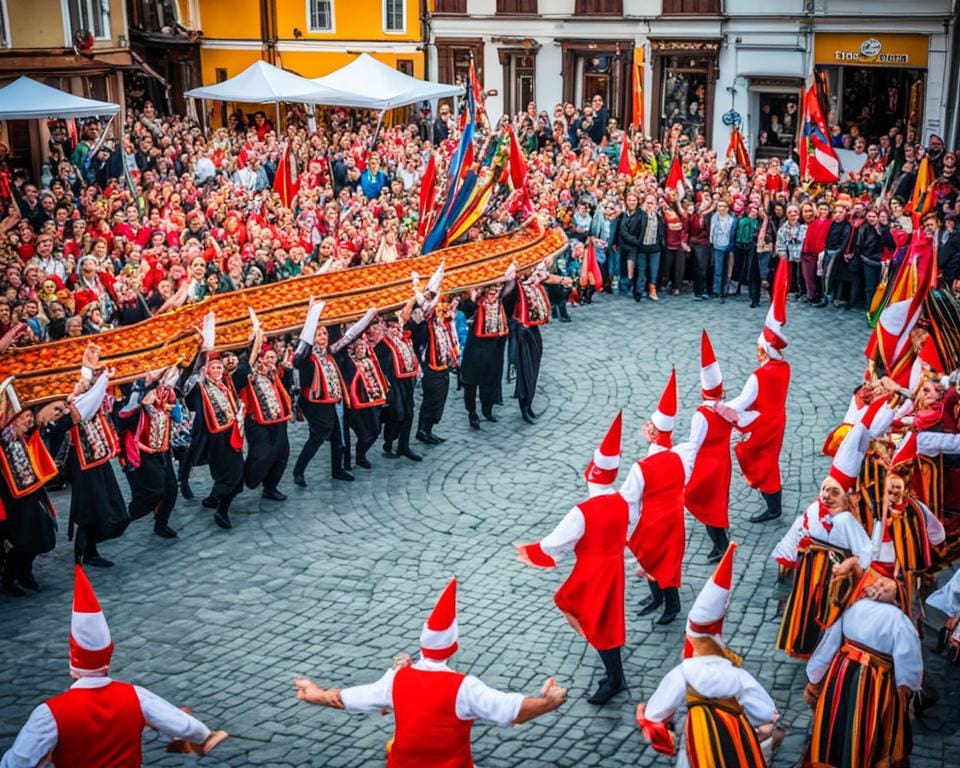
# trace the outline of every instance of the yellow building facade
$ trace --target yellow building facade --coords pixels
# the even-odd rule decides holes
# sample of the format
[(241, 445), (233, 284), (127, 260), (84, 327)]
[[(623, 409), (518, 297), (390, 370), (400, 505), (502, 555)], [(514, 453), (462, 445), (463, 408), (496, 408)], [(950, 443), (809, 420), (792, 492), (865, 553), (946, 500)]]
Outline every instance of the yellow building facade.
[(396, 69), (417, 77), (424, 76), (424, 59), (421, 41), (420, 0), (194, 0), (198, 7), (198, 23), (202, 30), (201, 53), (202, 79), (205, 86), (233, 77), (259, 58), (305, 77), (314, 78), (327, 74), (350, 62), (359, 54), (365, 52)]

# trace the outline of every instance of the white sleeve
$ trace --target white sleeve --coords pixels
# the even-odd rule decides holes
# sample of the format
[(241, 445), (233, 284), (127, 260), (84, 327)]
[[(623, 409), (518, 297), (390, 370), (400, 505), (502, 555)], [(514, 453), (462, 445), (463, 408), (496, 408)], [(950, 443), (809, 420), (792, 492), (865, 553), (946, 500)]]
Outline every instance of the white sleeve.
[(677, 445), (671, 449), (675, 454), (679, 456), (683, 464), (684, 470), (684, 483), (688, 482), (693, 470), (694, 465), (697, 453), (697, 449), (691, 442), (685, 442)]
[(130, 396), (126, 404), (119, 410), (119, 415), (122, 419), (130, 416), (140, 407), (140, 402), (143, 392), (140, 388), (136, 388), (131, 391)]
[(799, 543), (803, 535), (802, 529), (803, 513), (795, 519), (795, 520), (783, 537), (773, 550), (772, 557), (779, 562), (785, 563), (796, 564), (798, 557), (798, 551)]
[(299, 340), (311, 346), (313, 345), (320, 317), (324, 306), (324, 302), (318, 302), (308, 309), (304, 325), (299, 336)]
[(814, 684), (820, 683), (830, 666), (834, 657), (840, 648), (843, 637), (842, 630), (842, 616), (826, 630), (808, 662), (806, 668), (807, 679)]
[(642, 497), (645, 483), (643, 475), (636, 461), (631, 468), (626, 479), (620, 488), (619, 492), (628, 505), (628, 537), (638, 523), (642, 505)]
[(875, 439), (885, 434), (893, 423), (896, 414), (893, 408), (888, 404), (884, 404), (878, 411), (871, 424), (867, 429), (867, 432), (871, 438)]
[(696, 409), (691, 418), (690, 431), (688, 440), (695, 448), (698, 452), (707, 436), (708, 426), (706, 419), (700, 411)]
[(82, 420), (86, 421), (94, 417), (99, 410), (105, 397), (108, 381), (108, 374), (104, 371), (88, 390), (84, 393), (75, 398), (73, 403), (79, 414)]
[(644, 718), (653, 722), (662, 723), (671, 719), (686, 697), (687, 682), (682, 670), (682, 666), (677, 665), (661, 681), (657, 688), (646, 703), (644, 714)]
[(393, 706), (392, 691), (393, 681), (396, 673), (396, 669), (390, 669), (379, 679), (373, 683), (344, 688), (340, 692), (341, 700), (346, 710), (353, 712), (375, 712)]
[(739, 667), (738, 672), (741, 685), (741, 691), (738, 700), (752, 725), (757, 726), (767, 723), (777, 722), (780, 716), (775, 703), (772, 698), (762, 685), (747, 671)]
[(927, 537), (929, 542), (935, 546), (942, 544), (945, 540), (946, 536), (945, 529), (941, 522), (923, 502), (917, 500), (925, 519)]
[(174, 738), (182, 739), (192, 743), (201, 743), (207, 739), (211, 732), (207, 726), (196, 718), (162, 698), (140, 686), (134, 686), (141, 708), (146, 723), (165, 735)]
[(58, 729), (52, 713), (48, 706), (44, 703), (36, 706), (18, 734), (13, 744), (0, 760), (0, 768), (35, 768), (46, 755), (54, 749), (58, 741)]
[(960, 454), (960, 434), (921, 431), (917, 433), (917, 451), (922, 455), (932, 457), (942, 453), (953, 454)]
[(757, 378), (755, 374), (751, 374), (748, 378), (740, 394), (731, 400), (725, 402), (725, 405), (735, 410), (742, 416), (753, 404), (756, 400), (759, 390), (759, 386)]
[(562, 553), (571, 551), (583, 535), (585, 530), (585, 523), (582, 511), (578, 506), (573, 506), (550, 534), (543, 538), (540, 542), (541, 549), (548, 555), (553, 558)]
[(861, 567), (865, 569), (869, 567), (873, 560), (873, 544), (865, 530), (856, 518), (849, 514), (843, 518), (843, 531), (847, 539), (847, 547), (859, 560)]
[(485, 719), (503, 726), (511, 724), (517, 717), (524, 699), (524, 694), (509, 692), (502, 692), (488, 686), (474, 676), (466, 675), (457, 693), (455, 708), (457, 717), (463, 720)]
[(922, 685), (923, 671), (923, 664), (921, 644), (916, 630), (904, 614), (902, 620), (898, 622), (894, 630), (895, 637), (892, 655), (897, 686), (906, 686), (915, 691), (919, 691)]

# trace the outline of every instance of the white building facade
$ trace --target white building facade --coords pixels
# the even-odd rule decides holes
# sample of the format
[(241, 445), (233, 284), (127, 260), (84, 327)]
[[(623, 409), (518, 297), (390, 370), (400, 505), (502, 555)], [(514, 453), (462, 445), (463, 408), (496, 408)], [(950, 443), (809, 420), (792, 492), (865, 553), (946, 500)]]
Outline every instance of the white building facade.
[(876, 137), (895, 125), (925, 140), (933, 132), (954, 139), (957, 55), (951, 55), (956, 23), (955, 0), (915, 0), (911, 3), (875, 0), (434, 0), (425, 26), (429, 78), (449, 83), (464, 77), (473, 54), (484, 87), (497, 93), (487, 99), (491, 115), (522, 112), (531, 101), (552, 115), (555, 104), (569, 102), (582, 106), (599, 92), (621, 125), (629, 123), (633, 102), (632, 69), (635, 48), (642, 49), (645, 132), (661, 136), (671, 123), (680, 121), (689, 135), (702, 133), (711, 146), (724, 149), (730, 133), (728, 112), (737, 112), (751, 153), (762, 143), (788, 152), (796, 135), (801, 90), (816, 69), (829, 88), (832, 117), (844, 132)]

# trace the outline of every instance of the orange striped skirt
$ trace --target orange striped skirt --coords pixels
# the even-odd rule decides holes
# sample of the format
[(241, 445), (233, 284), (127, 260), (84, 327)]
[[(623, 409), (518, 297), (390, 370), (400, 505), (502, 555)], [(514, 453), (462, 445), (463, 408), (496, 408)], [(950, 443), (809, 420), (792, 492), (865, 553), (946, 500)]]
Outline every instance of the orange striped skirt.
[(765, 768), (766, 764), (756, 733), (735, 699), (712, 699), (704, 697), (688, 686), (687, 691), (688, 712), (685, 727), (685, 745), (690, 768)]

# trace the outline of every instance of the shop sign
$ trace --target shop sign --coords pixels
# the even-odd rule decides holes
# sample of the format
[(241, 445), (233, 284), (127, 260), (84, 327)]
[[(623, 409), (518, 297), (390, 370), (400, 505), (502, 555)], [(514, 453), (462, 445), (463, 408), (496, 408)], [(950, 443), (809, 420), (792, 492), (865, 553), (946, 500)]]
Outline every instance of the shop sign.
[(815, 38), (815, 63), (821, 65), (835, 64), (840, 65), (875, 66), (911, 68), (926, 68), (930, 41), (926, 35), (871, 35), (818, 33)]

